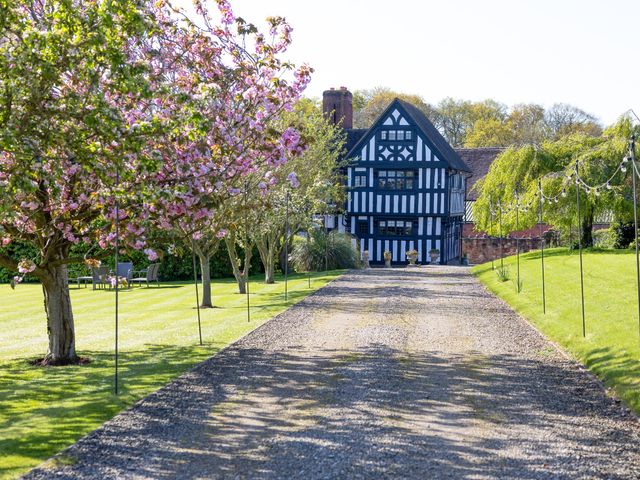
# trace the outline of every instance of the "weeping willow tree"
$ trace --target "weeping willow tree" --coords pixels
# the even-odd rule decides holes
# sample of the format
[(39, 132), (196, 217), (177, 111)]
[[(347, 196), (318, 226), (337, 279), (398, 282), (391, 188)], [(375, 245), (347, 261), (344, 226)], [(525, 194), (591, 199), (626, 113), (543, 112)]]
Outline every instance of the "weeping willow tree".
[(607, 129), (598, 137), (579, 133), (537, 145), (508, 148), (494, 161), (486, 177), (478, 182), (479, 196), (473, 207), (473, 217), (477, 228), (491, 235), (498, 235), (500, 215), (504, 232), (516, 231), (516, 210), (519, 230), (533, 227), (539, 220), (539, 184), (545, 194), (544, 222), (564, 231), (578, 224), (576, 198), (576, 183), (579, 183), (581, 238), (583, 245), (592, 246), (592, 229), (594, 221), (600, 214), (611, 213), (618, 219), (627, 219), (629, 215), (631, 195), (629, 173), (619, 168), (622, 160), (627, 153), (633, 126), (628, 118), (621, 118), (619, 122)]

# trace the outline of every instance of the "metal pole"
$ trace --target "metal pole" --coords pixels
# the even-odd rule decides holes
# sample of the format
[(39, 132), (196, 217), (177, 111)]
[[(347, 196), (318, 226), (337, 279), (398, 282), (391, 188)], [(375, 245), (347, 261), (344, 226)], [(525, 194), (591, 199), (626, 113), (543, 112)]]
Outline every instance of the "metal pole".
[[(308, 268), (308, 287), (310, 290), (311, 286), (311, 263), (309, 263)], [(310, 250), (310, 228), (307, 232), (307, 240), (306, 238), (307, 243), (307, 247), (308, 253)]]
[[(516, 240), (517, 272), (517, 292), (520, 293), (521, 286), (520, 279), (520, 260), (519, 239), (519, 235), (516, 233)], [(519, 207), (520, 209), (519, 201), (519, 197), (516, 191), (516, 232), (518, 232), (519, 230)]]
[(285, 301), (289, 300), (288, 299), (288, 252), (289, 230), (289, 222), (288, 218), (289, 210), (289, 192), (287, 189), (285, 196), (285, 260), (284, 258), (285, 266)]
[[(118, 345), (119, 315), (119, 277), (118, 272), (119, 250), (119, 201), (116, 191), (115, 212), (115, 349), (115, 360), (114, 383), (114, 391), (117, 396), (119, 392), (118, 377)], [(119, 185), (119, 170), (116, 162), (116, 190)]]
[(195, 250), (195, 242), (192, 238), (192, 254), (194, 277), (194, 281), (196, 301), (197, 316), (198, 322), (199, 339), (200, 345), (203, 345), (202, 337), (201, 324), (201, 320), (199, 300), (198, 282), (197, 273), (197, 266)]
[(638, 311), (639, 331), (640, 333), (640, 265), (638, 241), (638, 226), (637, 203), (636, 177), (637, 171), (635, 151), (635, 134), (633, 134), (631, 138), (631, 148), (632, 174), (633, 182), (632, 180), (633, 194), (634, 214), (635, 244), (636, 266), (637, 285), (638, 307)]
[(500, 254), (501, 268), (504, 272), (504, 263), (503, 242), (503, 235), (502, 214), (502, 207), (500, 203), (499, 205), (499, 209), (500, 214), (499, 218), (500, 240)]
[[(494, 213), (493, 213), (491, 201), (490, 201), (489, 205), (490, 221), (490, 229), (488, 230), (492, 231), (493, 227)], [(495, 270), (494, 261), (494, 256), (495, 256), (493, 251), (494, 249), (492, 247), (491, 260), (492, 266), (492, 270)]]
[(543, 198), (542, 194), (541, 181), (538, 181), (538, 186), (540, 194), (540, 214), (539, 218), (540, 224), (541, 250), (542, 288), (543, 314), (546, 314), (546, 303), (545, 280), (545, 276), (544, 253), (544, 246), (545, 242), (543, 228)]
[(583, 337), (586, 337), (585, 308), (584, 310), (584, 287), (583, 272), (582, 249), (581, 232), (582, 234), (582, 224), (580, 214), (580, 196), (579, 191), (578, 168), (578, 162), (576, 162), (575, 169), (576, 179), (575, 183), (576, 187), (577, 213), (578, 221), (578, 232), (579, 254), (580, 270), (581, 292), (581, 302), (582, 324)]
[(329, 271), (328, 270), (328, 241), (329, 239), (328, 234), (327, 219), (327, 215), (325, 215), (323, 221), (324, 219), (325, 239), (325, 272)]
[(248, 324), (251, 318), (250, 315), (250, 310), (249, 273), (249, 269), (250, 265), (246, 261), (247, 256), (248, 242), (248, 221), (247, 208), (248, 184), (248, 180), (245, 183), (244, 203), (244, 207), (245, 239), (245, 261), (244, 259), (246, 273), (245, 286), (246, 297), (247, 319)]

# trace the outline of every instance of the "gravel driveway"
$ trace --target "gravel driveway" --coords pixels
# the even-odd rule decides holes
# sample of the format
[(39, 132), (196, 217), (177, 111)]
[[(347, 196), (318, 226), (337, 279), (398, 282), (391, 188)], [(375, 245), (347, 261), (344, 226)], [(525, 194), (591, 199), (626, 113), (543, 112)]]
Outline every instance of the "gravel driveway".
[(640, 478), (640, 425), (622, 404), (607, 396), (599, 382), (564, 356), (502, 302), (487, 292), (464, 267), (421, 267), (417, 269), (378, 269), (346, 274), (217, 355), (119, 415), (39, 469), (32, 471), (26, 478), (120, 479), (259, 478), (378, 478), (455, 479)]

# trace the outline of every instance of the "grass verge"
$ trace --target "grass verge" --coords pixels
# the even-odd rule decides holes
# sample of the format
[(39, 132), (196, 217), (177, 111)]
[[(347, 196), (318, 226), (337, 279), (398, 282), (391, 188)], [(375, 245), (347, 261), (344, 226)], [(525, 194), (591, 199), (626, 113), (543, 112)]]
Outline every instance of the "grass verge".
[(213, 301), (218, 308), (201, 310), (204, 345), (199, 346), (194, 285), (184, 283), (164, 283), (159, 287), (141, 288), (120, 291), (119, 356), (120, 395), (113, 394), (114, 291), (71, 288), (78, 354), (92, 359), (88, 365), (44, 368), (29, 365), (29, 361), (46, 353), (47, 337), (41, 286), (33, 284), (21, 284), (12, 292), (7, 284), (0, 287), (0, 479), (13, 478), (29, 470), (134, 403), (200, 362), (211, 356), (338, 276), (340, 271), (313, 274), (310, 289), (306, 275), (290, 275), (288, 301), (284, 300), (284, 284), (281, 277), (272, 285), (262, 284), (262, 277), (254, 277), (251, 286), (251, 323), (246, 318), (246, 296), (237, 294), (237, 287), (233, 279), (214, 282)]
[(509, 277), (508, 281), (501, 281), (496, 271), (500, 266), (500, 261), (495, 262), (496, 270), (492, 270), (491, 262), (473, 267), (473, 271), (488, 289), (504, 300), (552, 340), (561, 346), (594, 373), (636, 412), (640, 415), (640, 336), (636, 284), (635, 257), (629, 250), (611, 251), (585, 251), (583, 255), (586, 336), (583, 337), (580, 284), (579, 253), (565, 249), (552, 249), (545, 252), (546, 315), (542, 307), (541, 256), (539, 251), (531, 252), (520, 256), (520, 267), (522, 291), (517, 294), (517, 268), (515, 256), (506, 258), (504, 262)]

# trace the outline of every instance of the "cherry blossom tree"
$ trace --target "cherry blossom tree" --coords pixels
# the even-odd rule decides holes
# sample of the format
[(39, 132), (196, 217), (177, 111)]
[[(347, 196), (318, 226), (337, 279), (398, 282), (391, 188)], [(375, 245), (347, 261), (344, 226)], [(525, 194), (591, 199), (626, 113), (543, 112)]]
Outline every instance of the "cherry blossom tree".
[[(274, 131), (266, 129), (270, 118), (289, 108), (309, 80), (309, 68), (295, 69), (278, 58), (290, 42), (290, 28), (281, 18), (270, 18), (269, 42), (254, 26), (235, 18), (227, 1), (215, 2), (223, 20), (216, 26), (202, 3), (196, 1), (197, 23), (164, 2), (80, 0), (19, 0), (0, 11), (0, 241), (5, 245), (18, 240), (37, 246), (40, 255), (33, 259), (16, 259), (0, 253), (0, 266), (36, 276), (43, 286), (49, 343), (45, 364), (64, 364), (76, 361), (75, 332), (67, 278), (67, 264), (79, 261), (95, 265), (96, 260), (70, 256), (71, 247), (77, 243), (97, 244), (103, 249), (112, 248), (118, 226), (120, 242), (132, 248), (145, 250), (151, 260), (158, 255), (148, 243), (149, 230), (155, 227), (196, 233), (195, 223), (212, 215), (231, 196), (237, 194), (236, 181), (261, 165), (283, 163), (291, 152), (299, 148), (292, 130)], [(285, 79), (286, 72), (293, 72), (289, 81)]]
[[(187, 42), (173, 66), (177, 73), (178, 83), (192, 92), (189, 124), (198, 126), (194, 140), (180, 146), (179, 153), (186, 156), (188, 165), (199, 165), (192, 183), (184, 194), (161, 203), (163, 211), (161, 226), (167, 229), (178, 229), (200, 260), (203, 286), (202, 306), (212, 307), (209, 260), (228, 230), (225, 226), (239, 222), (238, 195), (256, 171), (276, 171), (291, 157), (302, 153), (305, 147), (296, 128), (280, 120), (284, 114), (291, 110), (309, 81), (311, 71), (306, 65), (294, 70), (294, 65), (279, 59), (291, 42), (291, 27), (280, 17), (267, 18), (269, 36), (260, 33), (256, 26), (234, 16), (227, 1), (217, 1), (222, 18), (221, 25), (216, 25), (202, 2), (194, 2), (199, 16), (192, 21), (182, 11), (174, 11), (183, 21), (188, 34)], [(226, 60), (223, 66), (211, 60), (217, 55)]]

